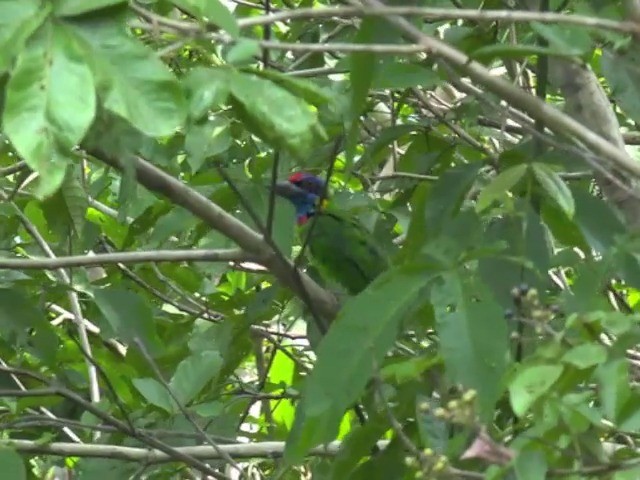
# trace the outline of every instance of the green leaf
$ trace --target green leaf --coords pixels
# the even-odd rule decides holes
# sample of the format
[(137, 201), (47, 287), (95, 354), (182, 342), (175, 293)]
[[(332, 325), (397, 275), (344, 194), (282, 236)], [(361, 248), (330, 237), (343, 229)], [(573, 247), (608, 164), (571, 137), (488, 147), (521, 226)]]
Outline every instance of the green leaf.
[(4, 1), (0, 2), (0, 72), (9, 69), (13, 59), (22, 49), (26, 41), (43, 22), (51, 10), (51, 4), (46, 2), (43, 6), (41, 1), (36, 0)]
[(593, 47), (591, 38), (587, 30), (581, 27), (566, 25), (554, 25), (544, 24), (537, 22), (531, 22), (530, 27), (536, 32), (548, 41), (550, 46), (558, 52), (564, 55), (580, 56), (589, 53)]
[(319, 86), (314, 82), (310, 80), (295, 77), (273, 70), (252, 70), (249, 72), (259, 76), (268, 79), (286, 89), (295, 95), (303, 99), (310, 104), (319, 108), (336, 102), (335, 94), (327, 89)]
[(154, 51), (130, 37), (124, 27), (125, 23), (114, 16), (100, 16), (96, 15), (79, 23), (70, 23), (76, 32), (86, 40), (92, 61), (92, 67), (101, 87), (99, 91), (106, 108), (125, 119), (142, 132), (153, 137), (171, 135), (184, 121), (186, 114), (186, 104), (184, 95), (180, 84), (168, 67), (158, 58)]
[(222, 365), (222, 358), (217, 351), (199, 351), (192, 354), (180, 362), (169, 384), (174, 394), (183, 406), (191, 402), (207, 383), (216, 378)]
[(486, 287), (470, 275), (447, 274), (442, 277), (442, 282), (437, 282), (432, 289), (432, 297), (436, 318), (436, 327), (441, 343), (441, 350), (447, 373), (453, 382), (458, 382), (477, 391), (480, 414), (481, 418), (487, 419), (491, 416), (496, 402), (502, 392), (502, 376), (505, 372), (508, 349), (508, 338), (507, 327), (501, 307), (493, 300)]
[(612, 95), (624, 112), (628, 114), (635, 122), (640, 122), (640, 53), (637, 49), (633, 48), (623, 53), (612, 52), (608, 50), (604, 50), (602, 54), (602, 72), (610, 86)]
[(189, 106), (189, 114), (192, 120), (199, 121), (208, 116), (209, 109), (217, 109), (223, 106), (227, 101), (230, 94), (230, 70), (224, 67), (214, 68), (207, 68), (197, 67), (187, 73), (184, 79), (184, 84), (186, 89)]
[(423, 445), (428, 447), (438, 454), (445, 454), (450, 438), (448, 422), (434, 415), (434, 411), (442, 405), (439, 399), (435, 398), (427, 398), (420, 396), (417, 400), (415, 407), (416, 421), (419, 435)]
[(251, 75), (235, 72), (229, 79), (231, 86), (231, 94), (236, 102), (236, 107), (244, 118), (247, 126), (255, 133), (271, 143), (275, 146), (287, 149), (296, 156), (304, 158), (309, 155), (317, 137), (325, 137), (317, 118), (317, 114), (303, 101), (286, 90), (267, 80)]
[(91, 12), (105, 8), (127, 3), (126, 0), (92, 0), (90, 3), (85, 0), (56, 0), (54, 3), (54, 11), (57, 16), (75, 16)]
[(370, 87), (374, 89), (404, 89), (412, 87), (420, 86), (424, 88), (431, 89), (443, 82), (438, 75), (432, 68), (417, 64), (411, 63), (401, 63), (394, 59), (392, 60), (384, 60), (376, 69)]
[(597, 251), (603, 252), (611, 248), (616, 242), (616, 236), (620, 235), (625, 233), (627, 229), (619, 217), (617, 212), (604, 200), (595, 196), (584, 189), (574, 188), (572, 191), (572, 195), (575, 200), (576, 204), (575, 220), (590, 246)]
[(563, 370), (562, 365), (530, 365), (522, 368), (517, 374), (515, 378), (509, 385), (510, 400), (514, 413), (521, 418), (541, 396), (545, 394), (561, 375)]
[[(424, 209), (424, 221), (427, 227), (421, 231), (416, 232), (419, 236), (428, 237), (436, 237), (448, 223), (460, 212), (460, 208), (469, 190), (478, 177), (478, 171), (481, 165), (477, 162), (471, 164), (456, 166), (445, 171), (436, 182), (429, 186), (429, 196)], [(413, 229), (411, 225), (408, 236), (413, 234)], [(412, 225), (415, 218), (411, 218)], [(418, 223), (416, 228), (420, 228)]]
[(316, 365), (304, 384), (302, 399), (297, 408), (294, 424), (285, 449), (285, 459), (290, 463), (295, 463), (302, 459), (310, 448), (334, 438), (344, 413), (357, 399), (364, 389), (374, 370), (374, 365), (380, 361), (395, 340), (401, 321), (419, 306), (424, 290), (431, 278), (427, 272), (412, 273), (399, 268), (395, 268), (385, 272), (360, 294), (347, 301), (318, 347)]
[(640, 465), (635, 467), (615, 472), (613, 475), (612, 480), (635, 480), (640, 478)]
[(114, 331), (128, 341), (139, 339), (152, 355), (162, 351), (156, 331), (152, 312), (149, 305), (138, 295), (131, 291), (116, 287), (97, 290), (94, 294), (95, 301), (97, 306)]
[(187, 130), (185, 140), (185, 148), (188, 155), (187, 160), (193, 173), (199, 171), (206, 158), (217, 155), (228, 150), (232, 143), (229, 120), (222, 116), (216, 116), (211, 120), (193, 125), (190, 125)]
[(528, 448), (519, 451), (515, 459), (514, 464), (516, 475), (518, 480), (545, 480), (547, 477), (548, 466), (543, 450)]
[(80, 179), (82, 165), (78, 164), (69, 169), (65, 178), (61, 192), (64, 199), (69, 216), (76, 234), (78, 235), (82, 232), (85, 221), (85, 215), (89, 204)]
[(590, 368), (605, 362), (607, 358), (607, 350), (603, 345), (596, 343), (586, 343), (574, 347), (563, 355), (562, 360), (567, 363), (569, 363), (580, 369)]
[(571, 192), (564, 181), (560, 177), (557, 173), (546, 165), (541, 163), (532, 163), (533, 172), (542, 187), (564, 212), (571, 219), (575, 212), (575, 202)]
[(56, 23), (46, 26), (29, 43), (28, 48), (19, 56), (17, 64), (7, 85), (5, 109), (3, 115), (4, 129), (15, 148), (31, 168), (40, 174), (41, 179), (37, 193), (41, 198), (54, 193), (63, 181), (67, 163), (70, 159), (65, 152), (75, 146), (82, 140), (93, 120), (96, 110), (93, 76), (85, 61), (77, 39), (65, 25)]
[(225, 404), (221, 402), (214, 401), (193, 406), (191, 409), (198, 415), (205, 418), (210, 417), (218, 417), (224, 412)]
[(500, 201), (508, 195), (508, 191), (518, 183), (526, 173), (529, 167), (525, 163), (508, 168), (499, 173), (487, 186), (483, 188), (478, 197), (476, 204), (476, 211), (480, 212), (489, 207), (496, 200)]
[(0, 288), (0, 324), (5, 328), (18, 331), (23, 331), (30, 328), (46, 328), (48, 325), (45, 318), (40, 310), (36, 308), (34, 302), (21, 291), (15, 288)]
[(598, 393), (604, 415), (611, 421), (616, 422), (620, 419), (622, 411), (625, 405), (631, 397), (632, 393), (629, 383), (629, 369), (627, 359), (614, 359), (600, 365), (596, 371), (596, 377), (598, 381)]
[[(366, 169), (377, 160), (379, 160), (378, 154), (385, 151), (384, 148), (396, 141), (417, 131), (418, 133), (425, 128), (423, 125), (410, 124), (408, 125), (396, 125), (382, 129), (366, 147), (358, 162), (361, 169)], [(417, 139), (419, 135), (415, 135)]]
[(259, 55), (261, 49), (259, 44), (256, 40), (241, 38), (227, 51), (225, 58), (228, 63), (239, 65), (251, 62), (255, 56)]
[(172, 3), (189, 14), (201, 20), (218, 26), (225, 30), (232, 38), (239, 38), (240, 30), (234, 15), (218, 0), (172, 0)]
[(0, 450), (0, 469), (5, 478), (13, 480), (27, 480), (27, 472), (24, 461), (21, 455), (13, 449), (2, 447)]
[(168, 413), (174, 413), (179, 410), (170, 394), (164, 386), (156, 380), (152, 378), (132, 378), (132, 384), (145, 399), (150, 403), (164, 410)]
[[(350, 114), (352, 122), (357, 120), (366, 104), (376, 67), (376, 58), (375, 54), (368, 52), (356, 52), (349, 55), (349, 64), (351, 91), (351, 101)], [(379, 18), (371, 17), (365, 17), (361, 22), (359, 30), (354, 39), (355, 43), (366, 43), (375, 39), (376, 32), (387, 27)]]

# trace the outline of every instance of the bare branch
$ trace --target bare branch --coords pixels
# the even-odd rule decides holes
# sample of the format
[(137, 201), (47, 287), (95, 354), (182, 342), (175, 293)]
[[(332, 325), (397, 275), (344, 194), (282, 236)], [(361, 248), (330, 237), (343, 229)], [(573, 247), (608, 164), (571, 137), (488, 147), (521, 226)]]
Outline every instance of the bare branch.
[[(11, 439), (13, 440), (0, 440), (0, 447), (11, 448), (19, 452), (66, 456), (120, 459), (132, 461), (143, 461), (149, 463), (159, 463), (175, 461), (175, 458), (159, 450), (153, 449), (117, 446), (119, 445), (76, 444), (65, 442), (58, 442), (46, 444), (36, 441)], [(282, 457), (285, 447), (285, 442), (262, 442), (258, 443), (221, 445), (217, 447), (224, 453), (220, 453), (210, 446), (195, 446), (174, 448), (174, 450), (182, 455), (201, 460), (213, 460), (222, 458), (222, 454), (237, 459)], [(310, 450), (309, 455), (320, 456), (334, 456), (339, 452), (342, 442), (337, 441)], [(388, 445), (390, 441), (378, 441), (378, 447), (382, 449)]]
[[(126, 159), (134, 165), (130, 166), (135, 170), (138, 181), (150, 190), (164, 195), (175, 203), (186, 209), (206, 223), (238, 244), (243, 250), (260, 258), (262, 263), (285, 285), (299, 297), (312, 303), (310, 307), (327, 319), (331, 319), (337, 314), (338, 304), (334, 296), (322, 288), (304, 273), (295, 271), (292, 263), (287, 259), (274, 253), (262, 236), (198, 192), (139, 157)], [(89, 150), (91, 155), (120, 170), (124, 169), (121, 160), (98, 147)]]
[(238, 249), (223, 249), (217, 250), (198, 249), (194, 250), (165, 250), (109, 253), (90, 255), (81, 255), (51, 258), (11, 259), (0, 258), (0, 268), (9, 269), (33, 269), (52, 270), (61, 268), (74, 267), (102, 266), (110, 264), (134, 264), (150, 262), (179, 262), (183, 261), (200, 262), (259, 262), (259, 259)]
[[(627, 153), (569, 116), (513, 85), (504, 79), (493, 75), (486, 67), (470, 58), (462, 52), (452, 47), (446, 43), (424, 33), (403, 17), (387, 15), (386, 19), (402, 31), (409, 37), (428, 48), (430, 52), (441, 60), (454, 66), (475, 81), (513, 106), (526, 112), (533, 118), (541, 121), (550, 129), (558, 134), (571, 136), (583, 143), (595, 153), (609, 161), (619, 169), (640, 179), (640, 164), (631, 159)], [(378, 0), (363, 0), (366, 4), (375, 7), (385, 6)]]

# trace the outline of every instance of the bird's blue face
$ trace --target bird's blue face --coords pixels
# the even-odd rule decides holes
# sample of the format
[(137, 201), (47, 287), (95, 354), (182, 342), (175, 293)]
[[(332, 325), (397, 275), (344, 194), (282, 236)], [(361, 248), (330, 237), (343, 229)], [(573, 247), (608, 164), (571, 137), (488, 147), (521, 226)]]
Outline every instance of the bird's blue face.
[(278, 194), (290, 200), (296, 210), (296, 214), (299, 224), (305, 223), (309, 218), (315, 214), (318, 204), (324, 190), (325, 181), (320, 178), (309, 173), (301, 172), (296, 172), (290, 176), (287, 182), (282, 182), (276, 185), (276, 190)]

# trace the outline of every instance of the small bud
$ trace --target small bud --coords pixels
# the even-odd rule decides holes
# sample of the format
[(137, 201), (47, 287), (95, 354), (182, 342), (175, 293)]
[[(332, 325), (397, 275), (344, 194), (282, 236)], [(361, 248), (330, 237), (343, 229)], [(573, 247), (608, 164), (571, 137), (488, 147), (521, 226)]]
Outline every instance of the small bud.
[(443, 471), (447, 466), (448, 463), (448, 459), (444, 456), (440, 456), (439, 458), (434, 465), (432, 469), (435, 472)]
[(434, 453), (432, 449), (430, 448), (425, 448), (422, 452), (425, 457), (430, 457), (434, 455)]
[(474, 401), (477, 396), (477, 391), (473, 389), (469, 389), (463, 394), (462, 399), (463, 401), (468, 403)]
[(447, 409), (450, 410), (457, 410), (459, 407), (459, 402), (456, 400), (452, 400), (447, 403)]
[(411, 468), (416, 466), (418, 462), (417, 462), (416, 458), (412, 457), (408, 456), (410, 457), (405, 457), (404, 462), (407, 467)]
[(547, 310), (541, 309), (536, 309), (531, 312), (531, 316), (532, 320), (540, 322), (546, 322), (549, 318), (549, 313)]
[(524, 283), (521, 283), (517, 288), (521, 296), (522, 295), (527, 295), (527, 294), (530, 290), (530, 288), (528, 284)]
[(425, 413), (429, 412), (430, 408), (431, 408), (428, 402), (424, 401), (426, 402), (421, 402), (418, 407), (418, 408), (421, 413)]
[(504, 318), (507, 320), (512, 320), (515, 316), (514, 310), (508, 309), (504, 311)]
[(436, 418), (445, 419), (449, 417), (449, 412), (443, 408), (442, 407), (438, 407), (434, 412), (434, 415)]
[(539, 297), (539, 295), (537, 289), (530, 289), (526, 292), (525, 297), (529, 302), (534, 303), (538, 301)]

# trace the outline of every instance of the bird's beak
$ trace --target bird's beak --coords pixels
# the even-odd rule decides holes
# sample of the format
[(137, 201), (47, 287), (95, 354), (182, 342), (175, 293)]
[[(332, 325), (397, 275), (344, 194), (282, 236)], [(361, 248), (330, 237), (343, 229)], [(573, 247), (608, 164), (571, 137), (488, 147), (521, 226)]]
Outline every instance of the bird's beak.
[(291, 198), (297, 196), (304, 191), (298, 187), (290, 182), (286, 181), (275, 182), (274, 188), (274, 192), (279, 196), (286, 198)]

